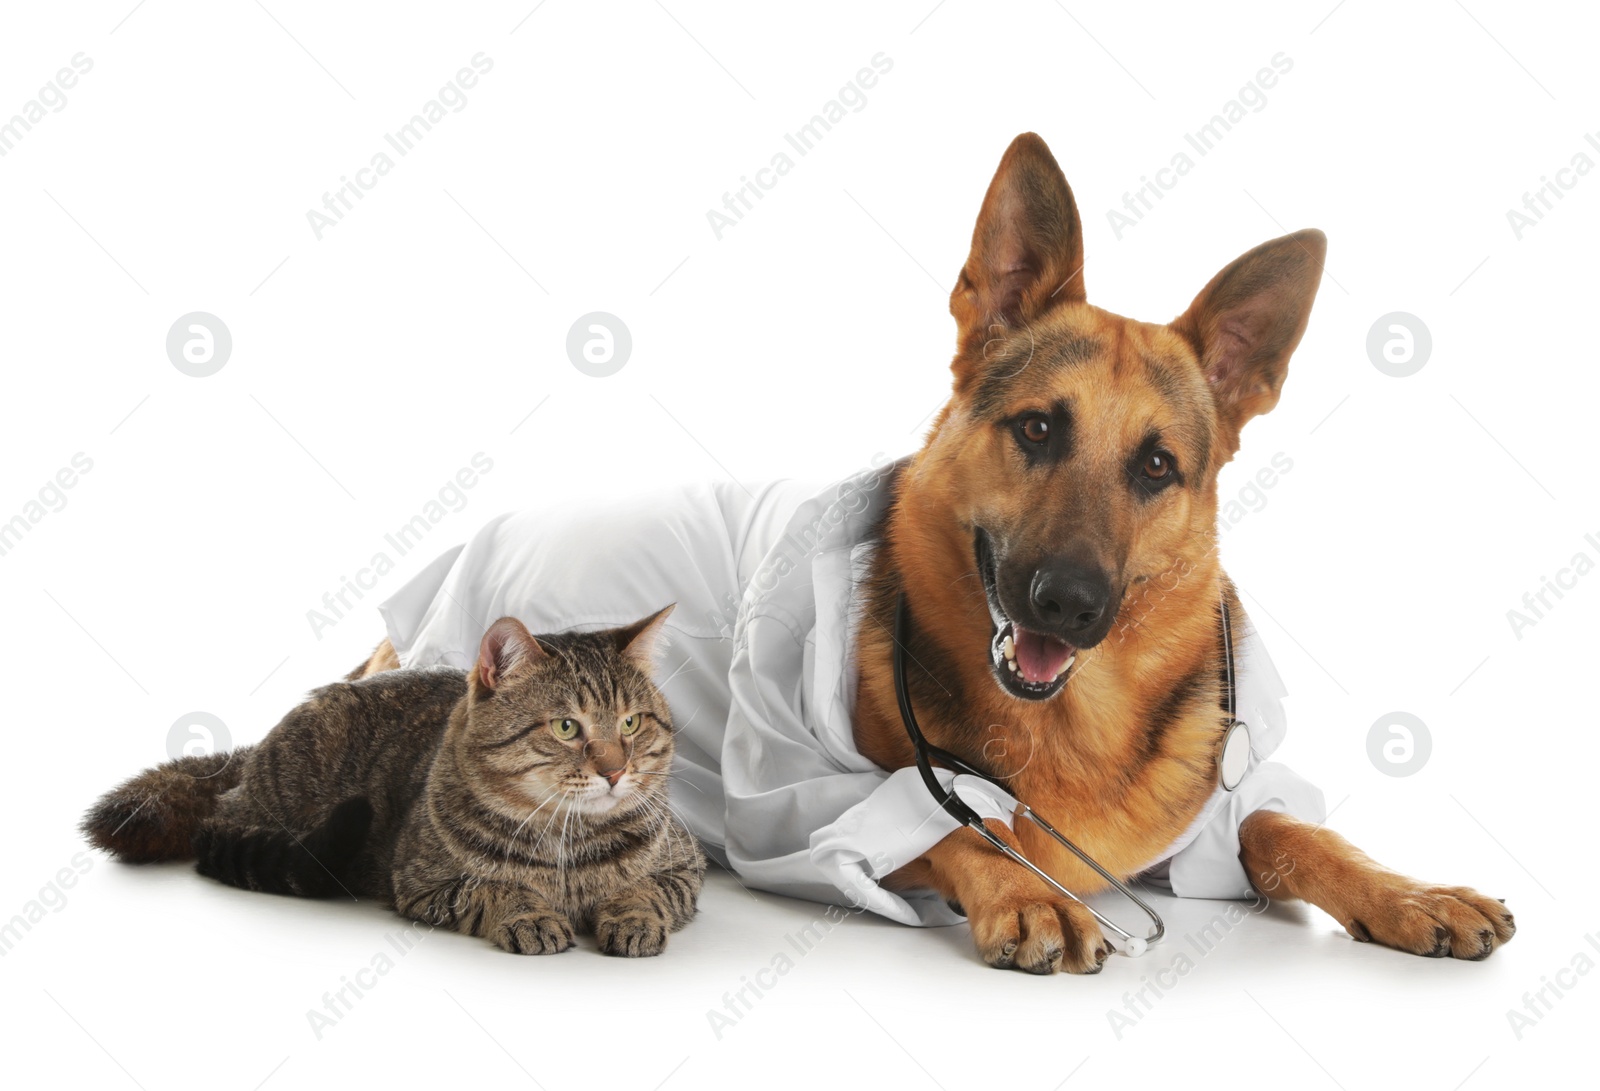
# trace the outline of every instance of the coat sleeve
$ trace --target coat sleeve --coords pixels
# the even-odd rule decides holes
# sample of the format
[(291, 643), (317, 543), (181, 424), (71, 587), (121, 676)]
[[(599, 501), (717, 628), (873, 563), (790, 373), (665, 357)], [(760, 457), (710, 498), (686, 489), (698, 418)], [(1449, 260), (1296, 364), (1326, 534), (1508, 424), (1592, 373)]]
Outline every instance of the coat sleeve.
[[(804, 662), (810, 661), (810, 639), (782, 617), (772, 614), (750, 618), (735, 653), (732, 702), (722, 761), (726, 801), (727, 857), (732, 869), (751, 886), (796, 897), (868, 911), (910, 925), (958, 924), (962, 919), (931, 892), (904, 895), (883, 889), (883, 877), (919, 856), (958, 827), (931, 796), (914, 767), (888, 773), (857, 754), (832, 747), (807, 724), (795, 688), (804, 685)], [(957, 777), (956, 788), (961, 797), (981, 815), (1009, 822), (1016, 802), (1000, 789), (971, 777)], [(751, 642), (759, 646), (795, 640), (795, 655), (768, 657), (768, 663), (794, 663), (794, 671), (747, 669)], [(949, 771), (940, 771), (943, 783), (951, 783)]]
[(1310, 822), (1320, 823), (1327, 818), (1323, 793), (1284, 764), (1267, 760), (1283, 742), (1287, 734), (1286, 686), (1271, 660), (1259, 632), (1246, 621), (1238, 641), (1237, 691), (1239, 715), (1250, 727), (1252, 750), (1248, 773), (1234, 791), (1224, 793), (1183, 840), (1181, 847), (1172, 854), (1164, 871), (1173, 893), (1184, 898), (1240, 899), (1253, 897), (1251, 882), (1239, 860), (1239, 829), (1242, 822), (1258, 809), (1285, 812)]
[(1172, 892), (1180, 897), (1214, 899), (1245, 899), (1253, 896), (1253, 887), (1239, 859), (1240, 848), (1239, 827), (1246, 817), (1259, 810), (1280, 811), (1317, 824), (1327, 818), (1323, 792), (1281, 763), (1267, 761), (1256, 765), (1188, 844), (1169, 860), (1168, 877)]

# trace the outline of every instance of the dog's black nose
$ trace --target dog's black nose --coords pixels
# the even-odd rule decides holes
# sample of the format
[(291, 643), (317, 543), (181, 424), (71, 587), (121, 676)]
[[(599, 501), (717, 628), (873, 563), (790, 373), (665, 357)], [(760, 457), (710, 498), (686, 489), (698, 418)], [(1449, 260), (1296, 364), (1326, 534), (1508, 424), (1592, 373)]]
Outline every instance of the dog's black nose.
[(1068, 636), (1090, 630), (1105, 614), (1111, 600), (1111, 585), (1103, 572), (1074, 564), (1057, 562), (1044, 565), (1035, 572), (1030, 589), (1030, 599), (1039, 619), (1055, 631)]

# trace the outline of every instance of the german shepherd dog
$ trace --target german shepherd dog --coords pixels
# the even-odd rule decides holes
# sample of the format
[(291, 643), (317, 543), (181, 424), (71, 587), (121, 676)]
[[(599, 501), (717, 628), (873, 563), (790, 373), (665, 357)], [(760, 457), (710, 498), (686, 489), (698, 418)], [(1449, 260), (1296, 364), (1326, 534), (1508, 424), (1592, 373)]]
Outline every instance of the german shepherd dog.
[[(1149, 324), (1110, 313), (1086, 302), (1082, 230), (1071, 189), (1042, 139), (1025, 133), (1010, 145), (987, 192), (950, 305), (958, 326), (953, 395), (900, 479), (869, 584), (866, 621), (857, 629), (860, 671), (853, 731), (860, 751), (887, 769), (912, 765), (913, 753), (898, 711), (891, 671), (894, 603), (903, 592), (911, 610), (909, 689), (929, 741), (981, 767), (997, 724), (1011, 753), (1032, 755), (1005, 786), (1047, 816), (1072, 816), (1067, 835), (1112, 873), (1127, 877), (1184, 832), (1214, 789), (1223, 731), (1219, 601), (1238, 619), (1245, 614), (1217, 556), (1217, 474), (1238, 450), (1241, 428), (1277, 403), (1289, 360), (1306, 328), (1327, 251), (1323, 232), (1307, 229), (1264, 243), (1223, 268), (1174, 322)], [(1484, 959), (1515, 932), (1504, 904), (1465, 887), (1428, 885), (1383, 868), (1333, 831), (1276, 812), (1258, 811), (1240, 825), (1241, 863), (1257, 890), (1273, 899), (1305, 899), (1332, 915), (1354, 938), (1421, 955)], [(964, 828), (889, 877), (893, 887), (933, 889), (963, 908), (984, 961), (1036, 973), (1098, 971), (1110, 948), (1094, 918)], [(1076, 892), (1101, 890), (1104, 880), (1027, 822), (1013, 830), (992, 822), (997, 833)]]
[[(899, 471), (857, 621), (858, 681), (853, 726), (858, 750), (888, 770), (915, 761), (894, 695), (892, 634), (899, 595), (909, 604), (910, 691), (928, 741), (982, 768), (997, 724), (1011, 753), (1031, 756), (1004, 780), (1010, 792), (1063, 823), (1063, 832), (1115, 875), (1130, 877), (1187, 829), (1215, 788), (1223, 731), (1219, 602), (1241, 621), (1245, 613), (1217, 558), (1217, 473), (1235, 455), (1244, 423), (1274, 407), (1318, 290), (1327, 240), (1310, 229), (1267, 242), (1230, 263), (1172, 323), (1141, 323), (1086, 302), (1082, 230), (1071, 189), (1042, 139), (1025, 133), (1010, 145), (988, 190), (949, 306), (959, 326), (953, 392), (921, 450)], [(1258, 811), (1240, 825), (1241, 864), (1267, 898), (1308, 900), (1336, 918), (1356, 938), (1420, 955), (1483, 959), (1515, 933), (1505, 905), (1465, 887), (1428, 885), (1381, 867), (1333, 831), (1277, 812)], [(1061, 896), (964, 828), (887, 877), (893, 889), (932, 889), (966, 912), (979, 953), (989, 965), (1038, 973), (1097, 973), (1112, 948), (1086, 907)], [(1105, 887), (1103, 879), (1028, 823), (993, 830), (1072, 889), (1086, 894)], [(352, 677), (400, 666), (387, 640)]]

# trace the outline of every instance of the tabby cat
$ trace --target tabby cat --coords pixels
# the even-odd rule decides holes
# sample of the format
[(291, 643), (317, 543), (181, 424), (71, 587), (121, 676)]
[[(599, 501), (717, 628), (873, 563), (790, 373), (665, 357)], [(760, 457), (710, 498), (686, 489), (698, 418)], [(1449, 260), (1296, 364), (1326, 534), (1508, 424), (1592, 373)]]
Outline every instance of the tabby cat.
[(503, 618), (488, 629), (471, 672), (445, 667), (393, 670), (320, 688), (282, 720), (261, 743), (224, 754), (185, 757), (148, 770), (105, 795), (86, 816), (82, 828), (93, 843), (130, 862), (197, 858), (199, 872), (245, 889), (310, 897), (363, 896), (382, 900), (404, 916), (483, 938), (519, 955), (555, 953), (572, 946), (574, 930), (592, 931), (603, 953), (627, 956), (654, 956), (694, 914), (705, 868), (705, 856), (669, 810), (668, 786), (674, 743), (669, 707), (651, 680), (654, 650), (670, 607), (621, 630), (534, 637), (515, 619)]

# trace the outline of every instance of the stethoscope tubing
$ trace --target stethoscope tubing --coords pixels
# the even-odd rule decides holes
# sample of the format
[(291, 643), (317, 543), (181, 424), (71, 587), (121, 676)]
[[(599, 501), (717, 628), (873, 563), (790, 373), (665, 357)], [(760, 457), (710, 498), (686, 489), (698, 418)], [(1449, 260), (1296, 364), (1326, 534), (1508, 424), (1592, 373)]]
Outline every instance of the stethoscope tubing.
[(957, 773), (971, 775), (1006, 789), (997, 780), (958, 757), (928, 743), (916, 719), (905, 678), (905, 641), (909, 627), (909, 608), (903, 592), (897, 598), (894, 632), (893, 671), (898, 705), (904, 725), (911, 740), (919, 773), (931, 795), (952, 818), (982, 836), (989, 844), (1067, 898), (1087, 909), (1096, 921), (1123, 941), (1124, 952), (1137, 958), (1149, 944), (1159, 942), (1165, 935), (1164, 920), (1122, 880), (1118, 879), (1020, 799), (1016, 813), (1028, 819), (1091, 868), (1144, 912), (1153, 925), (1153, 931), (1141, 938), (1108, 918), (1027, 858), (987, 826), (981, 817), (956, 794), (953, 784), (948, 790), (940, 783), (931, 765), (934, 757)]

